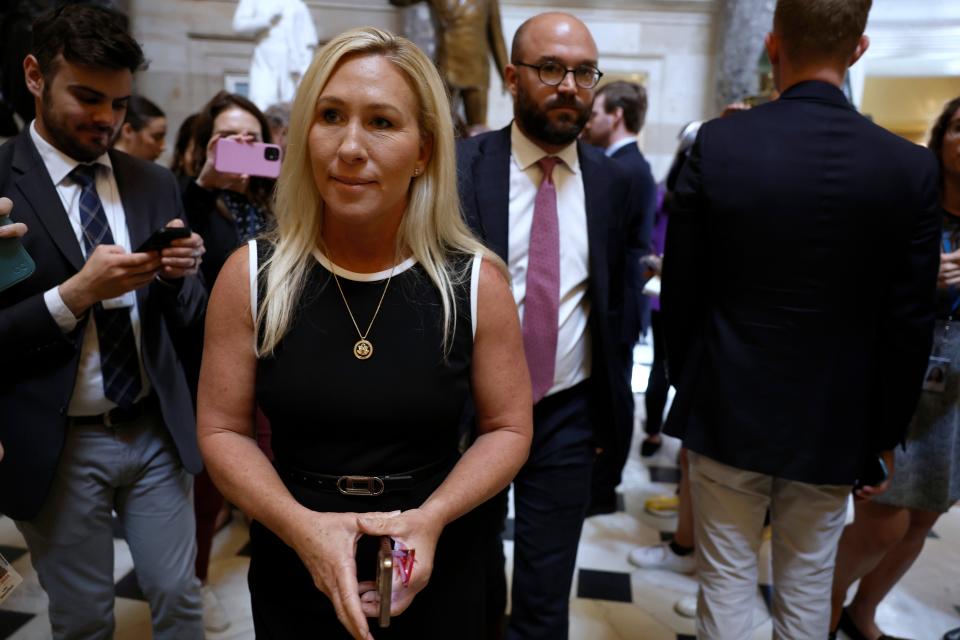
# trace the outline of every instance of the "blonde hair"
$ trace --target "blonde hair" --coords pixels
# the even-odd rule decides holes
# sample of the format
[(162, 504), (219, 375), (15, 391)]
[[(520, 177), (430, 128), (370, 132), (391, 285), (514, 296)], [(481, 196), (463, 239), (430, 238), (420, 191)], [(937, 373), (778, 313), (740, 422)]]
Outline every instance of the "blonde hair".
[(258, 275), (266, 277), (266, 291), (257, 315), (257, 356), (270, 355), (289, 329), (294, 319), (308, 273), (315, 259), (312, 254), (320, 242), (323, 218), (323, 203), (314, 180), (307, 141), (316, 116), (316, 103), (339, 62), (350, 55), (379, 55), (390, 61), (409, 78), (419, 105), (418, 124), (422, 136), (433, 138), (432, 155), (421, 176), (412, 181), (407, 208), (398, 231), (398, 245), (409, 249), (441, 294), (444, 332), (443, 349), (448, 352), (457, 320), (455, 287), (469, 277), (469, 260), (451, 261), (452, 255), (471, 255), (480, 251), (506, 275), (505, 265), (472, 235), (462, 217), (457, 187), (453, 124), (445, 87), (433, 63), (411, 41), (377, 28), (366, 27), (348, 31), (331, 40), (316, 56), (303, 78), (292, 106), (287, 152), (276, 187), (275, 202), (276, 227), (268, 238), (273, 244), (271, 255), (260, 265)]

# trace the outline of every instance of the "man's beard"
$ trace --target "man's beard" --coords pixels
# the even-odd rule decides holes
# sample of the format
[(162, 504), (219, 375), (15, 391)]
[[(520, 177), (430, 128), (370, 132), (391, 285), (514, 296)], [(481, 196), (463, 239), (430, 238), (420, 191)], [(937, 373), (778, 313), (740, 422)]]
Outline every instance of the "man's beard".
[[(46, 131), (51, 138), (50, 142), (58, 149), (75, 160), (86, 163), (94, 161), (109, 149), (112, 143), (119, 133), (119, 129), (115, 131), (108, 128), (96, 127), (96, 131), (101, 131), (108, 134), (107, 143), (103, 145), (97, 144), (85, 144), (76, 139), (65, 118), (58, 114), (48, 100), (44, 100), (41, 105), (41, 113)], [(87, 125), (85, 129), (92, 129), (92, 125)]]
[[(556, 95), (547, 103), (543, 111), (530, 99), (521, 86), (518, 86), (516, 116), (520, 123), (522, 130), (530, 137), (546, 144), (559, 146), (568, 144), (576, 139), (589, 119), (591, 106), (581, 103), (577, 96), (564, 96)], [(551, 121), (547, 116), (546, 110), (557, 107), (569, 107), (577, 112), (576, 118), (572, 120)]]

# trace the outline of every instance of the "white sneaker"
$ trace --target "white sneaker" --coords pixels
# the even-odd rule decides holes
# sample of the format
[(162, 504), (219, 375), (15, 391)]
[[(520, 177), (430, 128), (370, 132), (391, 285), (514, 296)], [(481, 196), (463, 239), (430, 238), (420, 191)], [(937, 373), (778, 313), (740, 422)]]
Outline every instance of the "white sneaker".
[(204, 629), (209, 632), (216, 633), (224, 631), (230, 626), (230, 622), (214, 590), (208, 585), (203, 585), (201, 590), (203, 609), (203, 617)]
[(630, 563), (640, 568), (651, 569), (660, 569), (685, 574), (691, 574), (695, 572), (696, 564), (694, 553), (684, 556), (680, 556), (673, 552), (668, 541), (658, 545), (641, 547), (636, 548), (629, 553), (628, 559)]
[(684, 596), (675, 602), (674, 607), (674, 611), (679, 615), (686, 618), (695, 618), (697, 613), (697, 596)]

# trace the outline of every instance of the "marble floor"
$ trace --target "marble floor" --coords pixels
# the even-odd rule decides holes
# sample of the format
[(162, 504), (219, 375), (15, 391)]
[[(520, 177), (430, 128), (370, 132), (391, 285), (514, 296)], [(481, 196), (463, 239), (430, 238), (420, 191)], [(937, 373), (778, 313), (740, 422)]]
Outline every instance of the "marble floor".
[[(634, 443), (621, 486), (622, 509), (615, 513), (589, 518), (584, 526), (571, 596), (571, 640), (681, 640), (695, 637), (693, 621), (679, 616), (672, 607), (678, 598), (696, 593), (695, 578), (663, 571), (635, 569), (625, 561), (633, 546), (668, 540), (675, 525), (674, 519), (652, 516), (643, 511), (644, 500), (652, 495), (674, 493), (679, 473), (676, 464), (678, 442), (670, 439), (652, 459), (640, 460)], [(960, 509), (956, 508), (941, 518), (918, 561), (882, 605), (877, 618), (885, 633), (920, 640), (938, 640), (945, 631), (960, 625)], [(254, 638), (246, 582), (248, 534), (239, 513), (215, 538), (209, 578), (232, 623), (225, 632), (209, 635), (210, 640), (235, 640)], [(0, 551), (24, 577), (24, 581), (0, 607), (0, 639), (39, 640), (50, 637), (46, 597), (38, 583), (21, 536), (9, 518), (0, 518)], [(127, 545), (120, 537), (115, 542), (117, 640), (142, 640), (150, 637), (149, 612), (138, 587)], [(768, 546), (766, 542), (761, 552), (761, 586), (757, 593), (753, 639), (770, 639)], [(639, 423), (649, 350), (638, 348), (634, 388), (638, 402)], [(509, 566), (512, 555), (512, 540), (504, 542)], [(507, 538), (513, 529), (508, 521)]]

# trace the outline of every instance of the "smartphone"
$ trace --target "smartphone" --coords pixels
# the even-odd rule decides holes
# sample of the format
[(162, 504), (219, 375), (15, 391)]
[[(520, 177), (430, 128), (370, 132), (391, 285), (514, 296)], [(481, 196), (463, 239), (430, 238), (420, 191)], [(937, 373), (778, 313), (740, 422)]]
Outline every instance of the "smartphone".
[(382, 536), (380, 540), (380, 548), (378, 553), (377, 570), (377, 585), (379, 597), (379, 615), (378, 619), (380, 628), (387, 628), (390, 623), (390, 612), (392, 596), (392, 585), (394, 560), (390, 536)]
[[(34, 273), (36, 265), (21, 243), (19, 238), (1, 238), (0, 243), (0, 292), (24, 280)], [(8, 216), (0, 216), (0, 226), (5, 226), (12, 223)]]
[(859, 490), (866, 486), (876, 487), (886, 481), (889, 476), (889, 471), (882, 457), (878, 456), (869, 461), (854, 486), (854, 490)]
[(222, 137), (216, 144), (215, 161), (215, 168), (220, 172), (272, 178), (279, 177), (282, 156), (281, 148), (277, 145), (264, 143), (245, 143)]
[(136, 250), (136, 252), (158, 251), (170, 246), (174, 240), (180, 239), (189, 238), (191, 234), (191, 229), (184, 227), (162, 227), (151, 234)]

